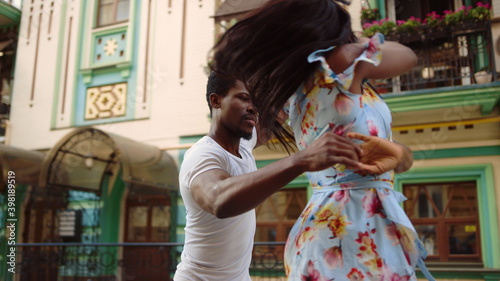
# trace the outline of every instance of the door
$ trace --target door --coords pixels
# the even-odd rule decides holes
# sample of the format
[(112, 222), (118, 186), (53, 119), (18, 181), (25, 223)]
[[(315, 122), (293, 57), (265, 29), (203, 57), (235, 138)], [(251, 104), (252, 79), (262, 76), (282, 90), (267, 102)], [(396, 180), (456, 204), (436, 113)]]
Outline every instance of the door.
[[(147, 197), (149, 196), (128, 197), (126, 205), (125, 243), (134, 243), (169, 242), (170, 238), (170, 220), (171, 216), (170, 205), (170, 198), (166, 195), (156, 195)], [(139, 245), (135, 246), (124, 246), (124, 267), (125, 273), (124, 277), (136, 277), (140, 276), (141, 280), (169, 280), (170, 258), (170, 249), (168, 247)]]

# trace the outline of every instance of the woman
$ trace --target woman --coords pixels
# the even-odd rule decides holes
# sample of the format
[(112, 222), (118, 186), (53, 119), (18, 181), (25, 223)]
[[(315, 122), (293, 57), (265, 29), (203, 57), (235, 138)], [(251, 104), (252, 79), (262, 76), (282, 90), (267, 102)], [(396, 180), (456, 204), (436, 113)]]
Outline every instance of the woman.
[(288, 115), (297, 147), (302, 150), (327, 131), (362, 142), (361, 162), (366, 164), (356, 168), (337, 165), (326, 170), (307, 174), (314, 193), (290, 233), (285, 250), (285, 268), (289, 280), (416, 280), (415, 269), (418, 263), (428, 279), (433, 280), (426, 270), (422, 260), (425, 251), (411, 223), (399, 205), (403, 197), (400, 193), (393, 191), (393, 172), (403, 172), (410, 168), (412, 161), (411, 153), (391, 140), (391, 117), (389, 109), (374, 89), (363, 83), (367, 79), (382, 79), (399, 75), (411, 69), (416, 64), (416, 57), (410, 49), (397, 43), (385, 42), (381, 34), (359, 43), (353, 34), (349, 15), (339, 1), (325, 0), (272, 0), (227, 31), (215, 47), (213, 70), (246, 82), (260, 114), (260, 126), (267, 128), (285, 145), (289, 134), (277, 120), (283, 109)]

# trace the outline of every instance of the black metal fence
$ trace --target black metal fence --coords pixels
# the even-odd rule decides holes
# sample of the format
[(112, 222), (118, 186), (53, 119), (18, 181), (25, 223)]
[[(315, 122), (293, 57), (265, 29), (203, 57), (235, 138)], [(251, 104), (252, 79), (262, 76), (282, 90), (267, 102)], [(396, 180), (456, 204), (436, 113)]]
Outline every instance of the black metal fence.
[[(15, 273), (7, 272), (0, 280), (11, 281), (15, 280), (24, 281), (106, 281), (129, 280), (137, 281), (164, 280), (172, 280), (182, 249), (183, 243), (91, 243), (87, 244), (75, 243), (28, 243), (16, 245), (16, 258)], [(250, 271), (253, 281), (272, 281), (285, 280), (284, 275), (283, 256), (284, 242), (255, 242)]]
[(410, 47), (416, 54), (418, 58), (418, 63), (411, 71), (399, 77), (386, 80), (380, 80), (370, 81), (380, 93), (411, 91), (443, 87), (464, 86), (491, 82), (497, 79), (495, 67), (491, 29), (491, 25), (489, 21), (467, 22), (451, 27), (441, 27), (422, 29), (415, 33), (389, 34), (386, 38), (392, 41), (397, 41)]

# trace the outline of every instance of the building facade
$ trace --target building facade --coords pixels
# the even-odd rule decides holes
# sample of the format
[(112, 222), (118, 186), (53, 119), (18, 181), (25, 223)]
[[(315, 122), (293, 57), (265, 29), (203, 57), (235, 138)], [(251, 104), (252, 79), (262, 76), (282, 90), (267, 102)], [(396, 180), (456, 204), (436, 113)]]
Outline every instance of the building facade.
[[(184, 238), (185, 210), (178, 194), (177, 170), (186, 149), (208, 131), (210, 123), (205, 91), (210, 50), (218, 36), (243, 16), (267, 1), (207, 0), (36, 0), (17, 2), (1, 0), (0, 5), (0, 46), (2, 69), (2, 144), (0, 148), (2, 174), (0, 224), (0, 280), (112, 280), (109, 278), (144, 280), (169, 279), (172, 275)], [(353, 2), (349, 7), (355, 32), (368, 34), (374, 30), (411, 47), (419, 57), (418, 65), (409, 73), (390, 80), (370, 81), (382, 94), (393, 114), (393, 138), (412, 147), (416, 161), (411, 171), (395, 176), (395, 188), (408, 198), (402, 206), (414, 224), (429, 253), (427, 263), (431, 272), (440, 280), (500, 280), (500, 121), (499, 110), (500, 88), (496, 71), (500, 68), (500, 1), (452, 0), (369, 0)], [(251, 270), (255, 280), (283, 280), (282, 251), (288, 232), (304, 207), (311, 190), (305, 177), (300, 176), (257, 208), (257, 242), (269, 244), (256, 245)], [(283, 151), (261, 146), (255, 152), (258, 166), (262, 167), (285, 156)], [(16, 243), (16, 274), (10, 273), (8, 241), (12, 234)], [(472, 19), (465, 12), (482, 5), (489, 5), (487, 17)], [(9, 227), (10, 219), (16, 219), (15, 233)], [(430, 26), (431, 17), (439, 19), (436, 25)], [(15, 190), (9, 183), (14, 172)], [(9, 211), (9, 198), (13, 199), (11, 217)]]

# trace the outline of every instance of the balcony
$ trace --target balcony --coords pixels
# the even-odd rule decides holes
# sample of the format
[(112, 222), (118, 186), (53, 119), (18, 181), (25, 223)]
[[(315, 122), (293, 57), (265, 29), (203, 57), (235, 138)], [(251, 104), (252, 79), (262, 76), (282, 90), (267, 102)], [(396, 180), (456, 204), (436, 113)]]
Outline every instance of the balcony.
[(467, 21), (453, 26), (445, 26), (430, 28), (423, 28), (413, 33), (393, 33), (386, 36), (386, 40), (397, 41), (408, 46), (415, 52), (418, 58), (418, 63), (410, 72), (398, 77), (386, 80), (369, 81), (382, 93), (392, 93), (449, 87), (459, 87), (468, 85), (489, 83), (497, 79), (495, 68), (490, 21)]

